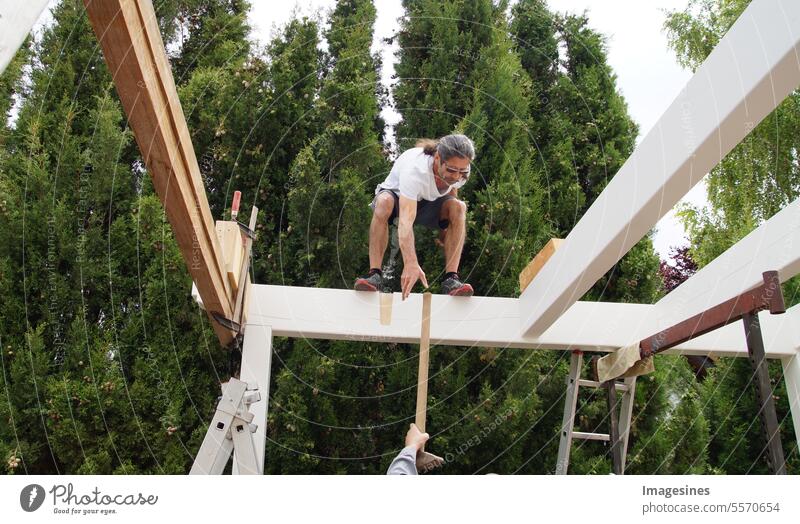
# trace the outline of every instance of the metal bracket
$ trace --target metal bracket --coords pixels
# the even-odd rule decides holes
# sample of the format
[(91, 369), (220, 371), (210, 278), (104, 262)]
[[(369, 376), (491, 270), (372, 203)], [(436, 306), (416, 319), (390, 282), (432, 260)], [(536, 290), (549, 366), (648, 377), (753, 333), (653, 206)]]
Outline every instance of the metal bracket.
[(215, 311), (210, 313), (213, 318), (221, 325), (226, 328), (234, 332), (238, 335), (241, 333), (241, 325), (238, 323), (227, 318), (220, 313)]

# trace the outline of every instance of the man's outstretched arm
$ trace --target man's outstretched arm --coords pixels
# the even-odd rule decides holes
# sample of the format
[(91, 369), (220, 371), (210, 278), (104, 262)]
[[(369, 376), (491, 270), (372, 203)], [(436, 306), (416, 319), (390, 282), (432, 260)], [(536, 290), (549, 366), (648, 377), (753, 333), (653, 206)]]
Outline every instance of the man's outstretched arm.
[(429, 434), (421, 432), (416, 425), (412, 423), (405, 437), (405, 446), (389, 466), (387, 473), (389, 475), (417, 475), (416, 462), (416, 456), (419, 450), (429, 438)]
[(401, 278), (402, 299), (406, 300), (417, 280), (421, 280), (424, 286), (429, 287), (424, 273), (422, 269), (419, 265), (415, 250), (415, 244), (413, 226), (416, 216), (417, 204), (416, 200), (405, 197), (401, 194), (399, 198), (400, 202), (398, 232), (400, 249), (403, 257), (404, 266)]

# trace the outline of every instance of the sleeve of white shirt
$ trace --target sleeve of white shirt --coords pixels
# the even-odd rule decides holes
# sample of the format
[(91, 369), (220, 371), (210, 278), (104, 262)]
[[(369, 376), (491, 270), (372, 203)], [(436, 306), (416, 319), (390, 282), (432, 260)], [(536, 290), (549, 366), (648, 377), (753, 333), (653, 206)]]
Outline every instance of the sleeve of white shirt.
[(400, 452), (390, 465), (387, 472), (387, 475), (417, 475), (416, 462), (416, 448), (412, 446), (407, 446)]
[(421, 190), (417, 180), (413, 173), (404, 171), (399, 173), (399, 191), (402, 196), (417, 201)]

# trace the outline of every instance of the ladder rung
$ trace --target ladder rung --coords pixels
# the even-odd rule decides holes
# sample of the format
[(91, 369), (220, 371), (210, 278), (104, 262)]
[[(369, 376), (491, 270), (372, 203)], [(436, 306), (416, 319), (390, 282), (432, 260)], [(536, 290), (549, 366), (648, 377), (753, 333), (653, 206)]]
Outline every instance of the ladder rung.
[[(589, 380), (581, 379), (578, 381), (578, 385), (584, 387), (588, 387), (599, 388), (603, 387), (603, 383), (595, 381)], [(615, 389), (618, 391), (626, 392), (629, 390), (628, 385), (617, 382), (615, 385)]]
[(574, 438), (588, 440), (593, 440), (610, 441), (610, 435), (608, 434), (593, 433), (579, 432), (572, 432), (572, 437)]

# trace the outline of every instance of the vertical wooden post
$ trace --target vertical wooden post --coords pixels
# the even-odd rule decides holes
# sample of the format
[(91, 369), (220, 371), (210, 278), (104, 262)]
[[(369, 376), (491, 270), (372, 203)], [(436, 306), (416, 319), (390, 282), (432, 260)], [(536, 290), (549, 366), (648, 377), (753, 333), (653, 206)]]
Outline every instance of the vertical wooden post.
[(431, 298), (431, 293), (423, 293), (422, 323), (419, 360), (417, 391), (416, 410), (415, 423), (422, 433), (426, 432), (426, 422), (429, 362), (430, 338)]
[(768, 371), (768, 364), (765, 353), (758, 315), (757, 314), (745, 314), (742, 318), (744, 325), (749, 357), (754, 373), (754, 379), (762, 428), (766, 438), (766, 456), (771, 471), (775, 474), (786, 474), (786, 468), (773, 395), (773, 389), (770, 382)]

